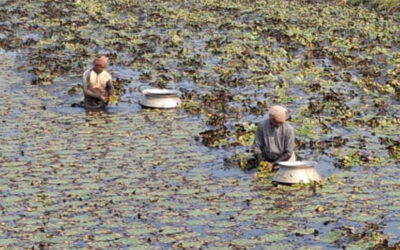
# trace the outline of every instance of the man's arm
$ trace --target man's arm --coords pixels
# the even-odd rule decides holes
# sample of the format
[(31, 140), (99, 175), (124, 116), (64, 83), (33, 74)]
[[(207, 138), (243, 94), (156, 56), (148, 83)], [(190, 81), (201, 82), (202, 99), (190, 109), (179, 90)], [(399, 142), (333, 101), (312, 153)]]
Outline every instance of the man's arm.
[(107, 81), (106, 88), (108, 95), (108, 97), (114, 94), (114, 89), (111, 78), (110, 80)]
[(85, 92), (84, 93), (87, 95), (100, 100), (104, 101), (105, 99), (106, 98), (102, 95), (91, 90), (92, 89), (87, 89), (83, 91)]
[(257, 127), (256, 133), (255, 134), (255, 138), (254, 142), (252, 146), (252, 149), (257, 161), (257, 165), (258, 164), (263, 160), (262, 155), (262, 145), (261, 141), (262, 137), (262, 127), (260, 122)]
[(275, 166), (279, 163), (277, 162), (285, 161), (289, 160), (292, 154), (287, 151), (286, 151), (271, 164), (274, 166)]
[(285, 129), (284, 134), (283, 136), (285, 137), (284, 152), (273, 162), (273, 166), (276, 166), (278, 162), (282, 161), (286, 161), (289, 160), (293, 153), (295, 148), (295, 136), (293, 127), (289, 126), (286, 128)]

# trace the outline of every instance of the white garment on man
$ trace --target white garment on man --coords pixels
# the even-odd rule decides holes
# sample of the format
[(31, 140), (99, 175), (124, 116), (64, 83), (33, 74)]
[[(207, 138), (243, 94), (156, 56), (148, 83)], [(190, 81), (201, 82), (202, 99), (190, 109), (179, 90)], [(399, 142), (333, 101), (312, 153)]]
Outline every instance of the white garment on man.
[(112, 79), (110, 74), (104, 70), (100, 73), (96, 73), (93, 69), (88, 69), (90, 70), (85, 71), (83, 75), (84, 101), (85, 107), (90, 108), (103, 108), (107, 105), (108, 101), (106, 102), (94, 96), (91, 96), (86, 93), (89, 90), (99, 96), (105, 96), (109, 97), (109, 96), (113, 91)]
[(94, 71), (94, 70), (90, 69), (86, 71), (85, 71), (83, 75), (83, 87), (85, 91), (89, 88), (93, 90), (97, 89), (100, 93), (105, 93), (108, 81), (111, 81), (112, 79), (111, 75), (107, 72), (105, 70), (98, 74)]

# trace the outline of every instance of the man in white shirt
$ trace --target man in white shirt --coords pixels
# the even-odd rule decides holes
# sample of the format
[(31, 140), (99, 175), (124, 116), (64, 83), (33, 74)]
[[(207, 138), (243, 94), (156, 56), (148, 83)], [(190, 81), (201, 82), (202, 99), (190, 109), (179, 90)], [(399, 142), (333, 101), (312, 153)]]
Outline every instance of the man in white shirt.
[(108, 58), (103, 55), (98, 55), (93, 62), (93, 68), (88, 70), (84, 72), (83, 77), (83, 81), (84, 103), (85, 107), (90, 108), (104, 108), (108, 104), (109, 98), (113, 93), (114, 89), (112, 83), (112, 78), (110, 74), (105, 70), (107, 66)]

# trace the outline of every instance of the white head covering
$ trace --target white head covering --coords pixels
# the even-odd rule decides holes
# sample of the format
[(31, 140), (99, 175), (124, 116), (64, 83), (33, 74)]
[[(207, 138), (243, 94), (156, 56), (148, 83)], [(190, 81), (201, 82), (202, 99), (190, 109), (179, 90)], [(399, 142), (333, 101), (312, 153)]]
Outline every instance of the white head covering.
[(284, 122), (286, 121), (287, 109), (281, 106), (277, 105), (274, 106), (273, 105), (269, 111), (269, 117), (274, 119), (275, 120), (280, 122)]

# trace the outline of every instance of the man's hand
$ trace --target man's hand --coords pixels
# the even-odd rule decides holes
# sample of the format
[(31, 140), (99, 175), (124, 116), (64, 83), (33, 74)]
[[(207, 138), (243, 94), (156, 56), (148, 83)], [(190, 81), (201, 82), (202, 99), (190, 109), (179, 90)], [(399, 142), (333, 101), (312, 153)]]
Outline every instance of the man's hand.
[(104, 95), (103, 96), (102, 94), (101, 99), (104, 103), (107, 103), (109, 101), (109, 97)]
[(278, 163), (280, 162), (276, 161), (272, 163), (271, 164), (272, 168), (275, 170), (279, 169), (279, 164)]

